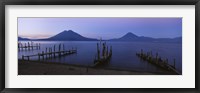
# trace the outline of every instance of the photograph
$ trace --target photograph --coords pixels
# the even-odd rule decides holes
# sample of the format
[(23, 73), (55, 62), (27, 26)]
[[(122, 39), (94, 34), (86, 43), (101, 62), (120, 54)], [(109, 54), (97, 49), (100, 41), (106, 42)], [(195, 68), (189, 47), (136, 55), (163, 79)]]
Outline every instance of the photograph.
[(18, 17), (17, 20), (18, 42), (17, 40), (18, 52), (18, 75), (182, 75), (182, 17)]

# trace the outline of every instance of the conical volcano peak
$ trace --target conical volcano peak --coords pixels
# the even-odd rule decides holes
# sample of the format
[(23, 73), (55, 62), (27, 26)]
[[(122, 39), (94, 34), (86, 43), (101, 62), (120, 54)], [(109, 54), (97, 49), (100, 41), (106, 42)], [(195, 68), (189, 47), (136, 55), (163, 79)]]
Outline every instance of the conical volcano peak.
[(72, 32), (76, 33), (74, 31), (70, 30), (65, 30), (60, 33), (65, 32)]
[(131, 32), (129, 32), (125, 35), (123, 36), (135, 37), (139, 37)]
[(125, 35), (136, 36), (138, 35), (136, 35), (131, 32), (129, 32)]
[(72, 30), (68, 30), (68, 32), (75, 32)]
[(127, 34), (134, 34), (132, 32), (128, 32)]
[(88, 38), (84, 37), (77, 33), (71, 30), (65, 30), (61, 32), (56, 35), (49, 38), (47, 40), (62, 41), (93, 41), (97, 39)]

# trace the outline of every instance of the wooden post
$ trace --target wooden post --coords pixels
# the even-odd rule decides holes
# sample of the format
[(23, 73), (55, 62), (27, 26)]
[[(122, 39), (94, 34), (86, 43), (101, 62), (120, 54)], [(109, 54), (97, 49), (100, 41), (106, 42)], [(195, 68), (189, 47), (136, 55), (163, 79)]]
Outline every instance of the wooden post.
[(40, 53), (38, 53), (38, 59), (40, 62)]
[(54, 59), (55, 57), (55, 44), (54, 46)]
[(51, 59), (52, 57), (52, 47), (51, 49)]
[(30, 43), (28, 41), (28, 50), (30, 50)]
[(156, 53), (156, 61), (158, 58), (158, 53)]
[(39, 44), (39, 51), (40, 49), (40, 42)]
[(162, 58), (160, 57), (159, 59), (160, 63), (163, 62)]
[(33, 42), (31, 40), (31, 47), (33, 51)]
[(44, 51), (42, 51), (42, 56), (44, 61)]
[(29, 62), (29, 56), (27, 56), (28, 60)]
[(63, 52), (65, 49), (65, 47), (63, 43)]
[(51, 48), (49, 48), (49, 58), (51, 58)]
[(21, 42), (20, 45), (19, 49), (21, 50), (22, 49), (23, 51), (23, 48), (20, 47), (24, 47), (23, 46)]
[(174, 69), (175, 67), (175, 58), (174, 60)]
[(103, 45), (102, 56), (105, 57), (105, 43), (103, 43)]
[(47, 52), (47, 47), (46, 49), (46, 60), (48, 55)]
[(112, 56), (112, 46), (110, 46), (110, 53)]
[(167, 60), (167, 66), (168, 64), (168, 58)]
[(51, 51), (49, 47), (49, 59), (50, 57), (51, 53), (50, 55)]
[(52, 52), (53, 52), (51, 47), (51, 59), (52, 57)]
[(89, 68), (88, 64), (87, 66), (86, 69), (87, 67), (86, 71), (88, 74), (88, 66)]
[(76, 46), (75, 53), (77, 53), (77, 48)]
[(20, 43), (18, 41), (18, 51), (20, 51)]
[(61, 49), (61, 44), (59, 44), (59, 58), (61, 55), (60, 51)]
[(166, 63), (168, 66), (168, 59), (166, 59)]
[(146, 59), (147, 57), (147, 61), (149, 57), (149, 52), (147, 52)]
[(23, 52), (23, 44), (21, 44), (21, 48)]
[(97, 44), (97, 58), (99, 61), (100, 57), (100, 52), (98, 42)]
[(108, 45), (106, 51), (106, 56), (108, 56)]
[(38, 51), (38, 43), (36, 43), (36, 48)]
[(24, 47), (26, 51), (26, 47), (27, 47), (25, 42), (25, 47)]
[(51, 57), (53, 57), (53, 55), (52, 52), (53, 54), (53, 49), (51, 47)]
[(22, 55), (22, 60), (24, 60), (24, 55)]

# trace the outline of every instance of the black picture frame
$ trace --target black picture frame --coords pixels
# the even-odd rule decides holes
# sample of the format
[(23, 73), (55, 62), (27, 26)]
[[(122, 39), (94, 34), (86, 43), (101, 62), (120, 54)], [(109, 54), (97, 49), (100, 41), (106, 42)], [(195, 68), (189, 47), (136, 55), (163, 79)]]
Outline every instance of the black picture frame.
[[(1, 93), (26, 93), (30, 92), (31, 93), (35, 92), (42, 93), (65, 93), (86, 92), (94, 92), (98, 93), (102, 92), (107, 93), (113, 92), (128, 93), (144, 93), (148, 92), (157, 93), (163, 92), (164, 93), (198, 93), (200, 92), (199, 81), (200, 70), (199, 57), (198, 58), (199, 52), (199, 47), (200, 43), (198, 43), (200, 38), (199, 36), (200, 34), (200, 0), (108, 0), (58, 0), (1, 0), (0, 3), (0, 16), (1, 14), (0, 23), (0, 36), (1, 34), (0, 43), (0, 89)], [(7, 5), (195, 5), (195, 83), (195, 88), (158, 88), (152, 88), (154, 89), (148, 88), (147, 89), (143, 88), (138, 89), (136, 88), (122, 88), (118, 89), (116, 88), (112, 89), (108, 88), (104, 89), (100, 88), (96, 89), (96, 88), (91, 89), (85, 88), (87, 89), (78, 89), (74, 88), (72, 89), (66, 88), (67, 89), (55, 88), (32, 88), (28, 89), (22, 88), (18, 89), (14, 88), (5, 88), (5, 41), (5, 6)]]

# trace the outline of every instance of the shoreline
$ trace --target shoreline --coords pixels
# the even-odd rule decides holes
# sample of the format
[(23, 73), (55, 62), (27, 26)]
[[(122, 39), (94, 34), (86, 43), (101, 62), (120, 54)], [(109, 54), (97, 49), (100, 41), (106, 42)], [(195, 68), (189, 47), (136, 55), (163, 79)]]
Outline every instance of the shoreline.
[(174, 75), (172, 74), (167, 73), (149, 72), (144, 72), (128, 70), (117, 69), (109, 68), (96, 68), (89, 66), (78, 65), (62, 63), (55, 62), (35, 61), (29, 61), (23, 60), (25, 61), (19, 60), (18, 61), (18, 75)]

